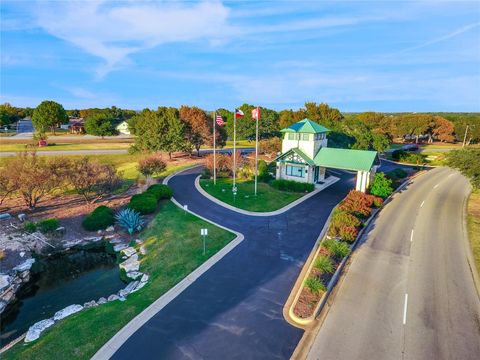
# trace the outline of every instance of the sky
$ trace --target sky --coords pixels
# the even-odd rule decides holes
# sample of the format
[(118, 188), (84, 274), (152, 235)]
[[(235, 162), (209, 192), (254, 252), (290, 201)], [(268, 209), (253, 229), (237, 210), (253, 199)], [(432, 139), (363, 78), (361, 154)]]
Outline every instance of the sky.
[(15, 106), (36, 106), (43, 100), (55, 100), (68, 109), (112, 106), (140, 110), (146, 107), (193, 105), (209, 110), (220, 108), (232, 109), (246, 103), (277, 109), (300, 108), (306, 101), (325, 102), (345, 112), (366, 111), (396, 112), (403, 111), (480, 111), (480, 1), (276, 1), (67, 1), (15, 1), (1, 0), (0, 5), (1, 43), (0, 103), (8, 102)]

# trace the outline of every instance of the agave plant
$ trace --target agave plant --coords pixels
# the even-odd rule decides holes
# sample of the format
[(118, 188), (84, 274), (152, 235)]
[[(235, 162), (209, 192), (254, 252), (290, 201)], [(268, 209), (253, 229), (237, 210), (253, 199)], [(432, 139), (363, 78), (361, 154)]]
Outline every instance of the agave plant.
[(141, 215), (137, 212), (129, 208), (126, 208), (116, 213), (115, 218), (118, 224), (127, 231), (131, 235), (136, 231), (140, 231), (143, 225), (144, 225), (144, 221)]

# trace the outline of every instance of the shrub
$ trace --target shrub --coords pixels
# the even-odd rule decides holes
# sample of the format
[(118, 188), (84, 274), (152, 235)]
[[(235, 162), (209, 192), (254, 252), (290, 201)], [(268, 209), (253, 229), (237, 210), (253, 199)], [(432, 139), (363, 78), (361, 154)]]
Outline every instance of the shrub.
[(157, 200), (155, 196), (151, 193), (146, 192), (141, 194), (133, 195), (128, 205), (129, 208), (143, 215), (152, 213), (156, 210), (157, 206)]
[(351, 252), (347, 243), (341, 241), (337, 241), (333, 239), (327, 239), (323, 241), (322, 246), (330, 251), (335, 256), (339, 258), (343, 258)]
[(338, 234), (342, 240), (349, 242), (352, 242), (357, 238), (358, 234), (358, 230), (356, 227), (350, 226), (342, 226), (339, 228), (339, 232)]
[(397, 168), (391, 171), (386, 174), (387, 176), (388, 177), (392, 179), (402, 179), (408, 176), (408, 173), (404, 170), (401, 168)]
[(378, 172), (380, 173), (376, 173), (373, 181), (370, 187), (370, 193), (379, 197), (384, 198), (388, 197), (393, 191), (392, 184), (392, 180), (386, 177), (384, 173), (382, 172)]
[(271, 186), (277, 189), (282, 191), (295, 192), (310, 192), (314, 190), (314, 184), (298, 182), (289, 180), (279, 179), (278, 180), (274, 180), (271, 182)]
[(362, 192), (354, 190), (351, 190), (345, 199), (339, 204), (338, 209), (345, 211), (359, 217), (368, 217), (371, 213), (371, 207), (373, 203), (373, 199), (366, 194)]
[(169, 186), (162, 184), (154, 184), (149, 187), (146, 192), (148, 194), (153, 194), (157, 200), (158, 201), (162, 199), (169, 199), (173, 196), (173, 192)]
[(29, 233), (33, 233), (37, 230), (37, 226), (36, 223), (32, 222), (26, 222), (24, 225), (24, 230)]
[(122, 210), (115, 215), (115, 218), (120, 226), (124, 228), (131, 235), (136, 231), (140, 231), (144, 223), (144, 221), (139, 213), (131, 209), (127, 208)]
[(52, 218), (50, 219), (46, 219), (39, 222), (38, 223), (37, 225), (39, 229), (42, 233), (47, 233), (55, 231), (59, 226), (59, 221), (56, 219)]
[(323, 273), (332, 273), (334, 272), (334, 268), (332, 260), (327, 256), (321, 255), (315, 260), (314, 267), (321, 271)]
[(416, 164), (421, 164), (425, 162), (426, 161), (426, 157), (425, 156), (421, 154), (408, 152), (401, 150), (396, 150), (392, 152), (392, 158), (393, 160), (407, 163)]
[(326, 288), (322, 281), (317, 278), (313, 277), (310, 277), (305, 280), (305, 285), (309, 290), (312, 294), (317, 295), (322, 291), (326, 291)]
[(140, 173), (147, 177), (153, 176), (162, 172), (166, 169), (166, 164), (163, 159), (161, 153), (157, 153), (144, 157), (139, 160), (138, 169)]
[(268, 171), (268, 167), (267, 163), (263, 160), (259, 160), (257, 167), (258, 169), (258, 180), (261, 181), (265, 181), (263, 182), (269, 181), (271, 177)]
[(84, 219), (82, 222), (82, 226), (89, 231), (93, 231), (102, 230), (114, 224), (114, 211), (106, 206), (100, 206), (95, 209), (88, 215)]

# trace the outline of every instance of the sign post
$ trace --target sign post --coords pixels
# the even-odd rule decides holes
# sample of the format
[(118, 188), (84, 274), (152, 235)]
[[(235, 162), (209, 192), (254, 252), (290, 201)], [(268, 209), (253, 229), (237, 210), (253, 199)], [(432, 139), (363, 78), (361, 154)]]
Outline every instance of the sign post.
[(201, 231), (201, 235), (203, 238), (203, 255), (205, 255), (206, 251), (206, 237), (208, 234), (208, 229), (206, 228), (202, 228)]

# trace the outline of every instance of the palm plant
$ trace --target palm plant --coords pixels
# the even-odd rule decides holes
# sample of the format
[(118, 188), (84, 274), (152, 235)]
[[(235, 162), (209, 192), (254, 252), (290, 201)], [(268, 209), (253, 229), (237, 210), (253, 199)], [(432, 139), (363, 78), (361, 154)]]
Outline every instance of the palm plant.
[(130, 236), (136, 231), (140, 231), (145, 222), (140, 214), (134, 210), (126, 208), (116, 213), (115, 218), (118, 224), (123, 228), (129, 232)]

